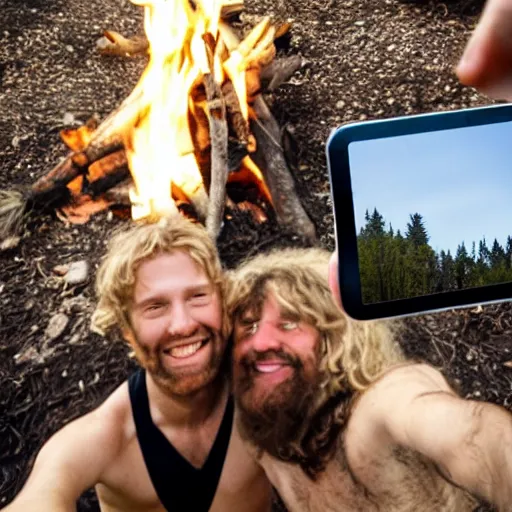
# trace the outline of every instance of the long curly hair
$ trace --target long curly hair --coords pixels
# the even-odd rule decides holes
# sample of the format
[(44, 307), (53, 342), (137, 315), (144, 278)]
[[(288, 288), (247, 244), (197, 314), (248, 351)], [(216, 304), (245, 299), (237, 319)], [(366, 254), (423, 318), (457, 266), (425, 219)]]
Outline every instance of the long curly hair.
[(319, 248), (278, 250), (256, 256), (228, 274), (226, 301), (228, 317), (231, 322), (237, 322), (246, 311), (260, 312), (268, 293), (272, 293), (285, 314), (311, 325), (318, 331), (321, 344), (320, 351), (320, 382), (307, 425), (297, 426), (295, 439), (288, 439), (287, 447), (278, 446), (279, 458), (299, 463), (310, 477), (314, 478), (332, 456), (339, 435), (346, 423), (353, 397), (366, 389), (388, 368), (404, 360), (398, 345), (394, 339), (394, 326), (388, 321), (356, 321), (348, 317), (337, 305), (328, 286), (328, 271), (329, 253)]
[[(97, 273), (96, 282), (96, 291), (98, 298), (98, 304), (90, 322), (92, 330), (104, 335), (115, 326), (123, 330), (130, 327), (129, 308), (133, 299), (136, 272), (141, 263), (160, 254), (166, 254), (175, 251), (184, 251), (204, 270), (211, 283), (217, 286), (223, 300), (223, 272), (216, 248), (203, 226), (194, 223), (177, 214), (161, 219), (157, 222), (142, 222), (128, 229), (120, 232), (112, 238)], [(228, 326), (227, 321), (222, 322)]]

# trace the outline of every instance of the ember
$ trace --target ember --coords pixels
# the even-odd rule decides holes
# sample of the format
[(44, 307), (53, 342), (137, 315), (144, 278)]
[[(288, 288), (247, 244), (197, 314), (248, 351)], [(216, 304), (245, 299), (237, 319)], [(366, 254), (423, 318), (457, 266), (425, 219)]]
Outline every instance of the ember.
[[(3, 192), (0, 198), (0, 215), (3, 219), (0, 241), (21, 228), (23, 211), (29, 206), (57, 204), (62, 215), (71, 222), (85, 222), (92, 213), (116, 204), (130, 205), (132, 218), (156, 218), (179, 209), (204, 223), (214, 239), (219, 233), (226, 203), (232, 207), (238, 202), (241, 210), (249, 210), (258, 221), (263, 221), (268, 210), (273, 209), (280, 225), (310, 240), (315, 238), (314, 227), (297, 198), (281, 144), (281, 131), (262, 97), (265, 87), (272, 91), (303, 65), (299, 56), (276, 60), (275, 38), (288, 30), (288, 26), (275, 26), (265, 17), (241, 41), (232, 27), (222, 18), (241, 8), (241, 4), (226, 0), (206, 0), (194, 3), (190, 0), (131, 0), (135, 4), (144, 6), (146, 38), (129, 40), (114, 32), (105, 32), (109, 42), (104, 52), (132, 54), (148, 52), (149, 62), (137, 85), (121, 106), (100, 124), (93, 120), (76, 130), (64, 130), (60, 135), (71, 151), (67, 158), (24, 193)], [(251, 198), (229, 193), (230, 186), (255, 188), (258, 197)]]

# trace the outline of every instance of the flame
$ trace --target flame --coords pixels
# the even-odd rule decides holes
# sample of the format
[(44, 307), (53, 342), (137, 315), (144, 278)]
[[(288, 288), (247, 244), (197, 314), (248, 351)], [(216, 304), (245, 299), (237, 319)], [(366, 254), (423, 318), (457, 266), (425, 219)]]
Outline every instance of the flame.
[[(175, 199), (185, 194), (197, 208), (208, 201), (196, 155), (196, 150), (189, 126), (189, 115), (195, 109), (207, 107), (204, 99), (191, 105), (192, 91), (200, 87), (204, 76), (209, 73), (220, 86), (226, 79), (232, 82), (239, 102), (242, 116), (248, 122), (250, 111), (247, 100), (247, 70), (259, 55), (272, 53), (274, 33), (269, 27), (269, 20), (264, 20), (240, 43), (232, 38), (221, 20), (221, 9), (229, 0), (190, 0), (130, 0), (135, 4), (144, 7), (144, 26), (149, 45), (149, 62), (136, 87), (141, 93), (139, 113), (135, 124), (125, 135), (125, 148), (134, 183), (130, 196), (132, 204), (132, 218), (137, 219), (149, 216), (160, 216), (176, 211)], [(213, 63), (209, 59), (206, 40), (214, 41)], [(254, 168), (258, 180), (264, 182), (258, 167), (246, 163), (245, 167)], [(248, 141), (249, 151), (255, 150), (253, 139)], [(264, 196), (270, 197), (267, 188), (263, 185)]]

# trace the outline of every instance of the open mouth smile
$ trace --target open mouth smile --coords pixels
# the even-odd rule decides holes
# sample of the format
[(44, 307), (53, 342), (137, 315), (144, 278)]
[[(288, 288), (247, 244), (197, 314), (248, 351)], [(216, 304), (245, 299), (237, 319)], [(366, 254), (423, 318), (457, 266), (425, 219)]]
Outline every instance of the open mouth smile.
[(289, 366), (289, 365), (283, 362), (277, 361), (271, 361), (267, 362), (259, 362), (254, 364), (254, 370), (259, 373), (263, 373), (267, 374), (270, 373), (274, 373), (280, 370)]
[(204, 346), (210, 341), (210, 338), (205, 338), (204, 340), (200, 340), (195, 342), (180, 346), (166, 349), (163, 350), (164, 354), (169, 355), (176, 359), (185, 359), (190, 357), (194, 355)]

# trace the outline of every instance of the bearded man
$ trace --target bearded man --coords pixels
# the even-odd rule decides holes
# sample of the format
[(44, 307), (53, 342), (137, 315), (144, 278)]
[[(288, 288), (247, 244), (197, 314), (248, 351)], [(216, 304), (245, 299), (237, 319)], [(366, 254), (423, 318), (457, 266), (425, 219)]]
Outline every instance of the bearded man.
[(512, 510), (512, 417), (503, 407), (461, 399), (439, 372), (429, 365), (405, 361), (394, 341), (390, 325), (383, 322), (357, 322), (348, 318), (335, 301), (328, 287), (328, 254), (318, 249), (281, 251), (255, 257), (232, 274), (227, 303), (234, 326), (233, 368), (234, 390), (242, 433), (290, 512), (359, 511), (401, 512), (409, 511), (466, 512), (474, 510), (478, 499), (486, 500), (504, 510)]
[(7, 511), (42, 511), (55, 512), (76, 510), (76, 500), (84, 490), (95, 485), (102, 512), (127, 511), (133, 512), (164, 511), (224, 512), (228, 511), (269, 512), (271, 503), (270, 486), (262, 470), (248, 454), (233, 423), (234, 412), (226, 366), (227, 360), (223, 299), (223, 275), (216, 249), (204, 229), (178, 215), (154, 224), (138, 225), (114, 238), (97, 275), (98, 307), (93, 317), (93, 326), (104, 333), (117, 325), (134, 350), (143, 369), (139, 371), (112, 393), (100, 407), (57, 432), (41, 449), (27, 483)]

